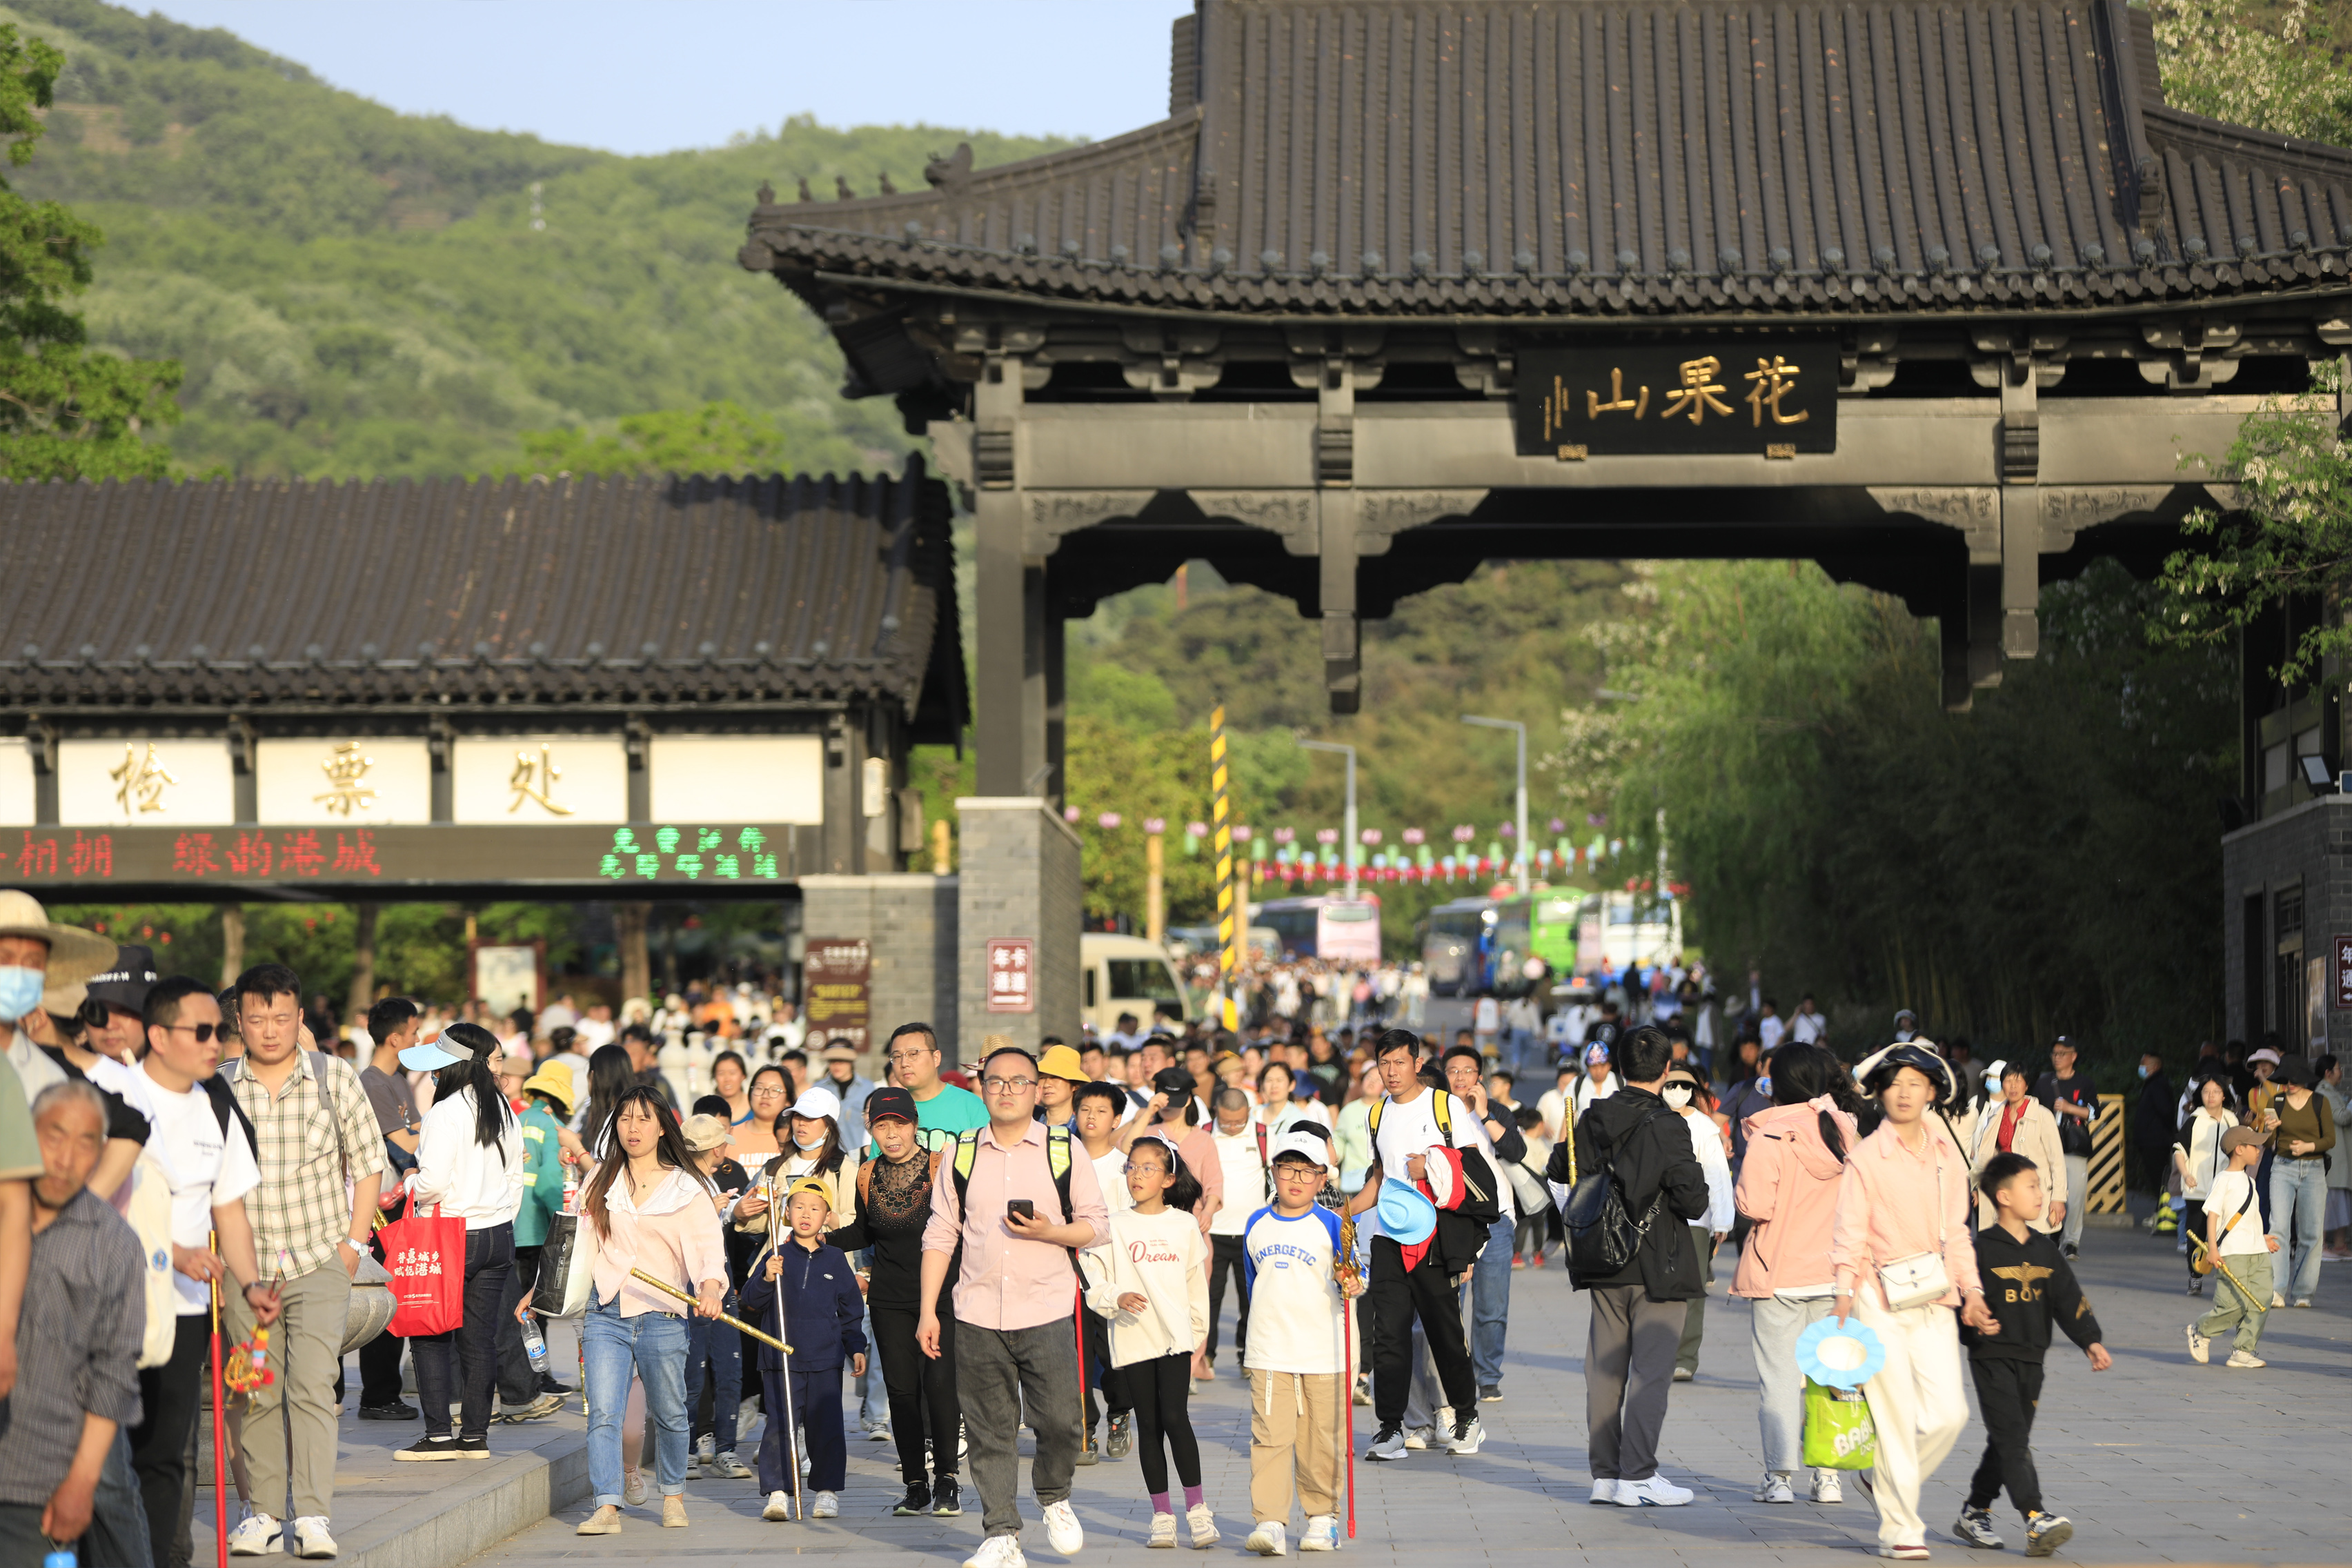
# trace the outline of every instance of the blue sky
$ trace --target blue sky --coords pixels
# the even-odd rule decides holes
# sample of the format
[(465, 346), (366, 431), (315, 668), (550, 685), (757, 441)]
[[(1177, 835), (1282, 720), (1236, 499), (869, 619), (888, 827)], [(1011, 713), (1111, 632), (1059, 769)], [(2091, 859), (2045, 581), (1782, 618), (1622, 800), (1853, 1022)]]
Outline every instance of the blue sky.
[(804, 111), (831, 125), (918, 122), (1018, 133), (1109, 137), (1165, 115), (1170, 24), (1189, 0), (148, 0), (160, 14), (195, 26), (224, 27), (341, 87), (404, 112), (446, 114), (472, 128), (530, 131), (551, 141), (637, 154), (709, 146)]

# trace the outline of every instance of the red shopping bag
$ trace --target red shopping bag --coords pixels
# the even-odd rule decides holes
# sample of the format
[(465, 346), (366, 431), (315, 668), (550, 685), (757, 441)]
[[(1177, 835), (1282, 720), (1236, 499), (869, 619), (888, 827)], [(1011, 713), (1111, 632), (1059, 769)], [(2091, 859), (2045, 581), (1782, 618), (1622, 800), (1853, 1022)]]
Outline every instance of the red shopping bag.
[(462, 1324), (467, 1227), (462, 1217), (444, 1217), (436, 1207), (430, 1217), (415, 1214), (382, 1228), (381, 1233), (395, 1309), (386, 1333), (402, 1337), (425, 1336), (454, 1331)]

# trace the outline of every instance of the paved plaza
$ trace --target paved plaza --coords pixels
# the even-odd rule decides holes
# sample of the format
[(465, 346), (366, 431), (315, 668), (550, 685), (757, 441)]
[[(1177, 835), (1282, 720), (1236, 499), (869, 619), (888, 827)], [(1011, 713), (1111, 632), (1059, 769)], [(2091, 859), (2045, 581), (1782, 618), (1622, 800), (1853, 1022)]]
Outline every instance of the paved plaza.
[[(2275, 1312), (2263, 1348), (2270, 1368), (2248, 1375), (2188, 1362), (2180, 1328), (2192, 1313), (2172, 1243), (2129, 1231), (2092, 1231), (2080, 1269), (2116, 1358), (2113, 1371), (2095, 1376), (2069, 1344), (2054, 1351), (2035, 1444), (2049, 1504), (2077, 1525), (2061, 1562), (2352, 1563), (2352, 1375), (2347, 1375), (2352, 1271), (2329, 1266), (2315, 1310)], [(1516, 1275), (1505, 1402), (1483, 1406), (1488, 1443), (1474, 1458), (1418, 1452), (1402, 1464), (1356, 1466), (1358, 1537), (1343, 1548), (1368, 1565), (1437, 1568), (1526, 1554), (1606, 1568), (1681, 1560), (1719, 1563), (1851, 1563), (1874, 1548), (1875, 1518), (1853, 1484), (1844, 1505), (1771, 1507), (1748, 1500), (1760, 1461), (1746, 1307), (1721, 1294), (1731, 1268), (1719, 1260), (1698, 1381), (1675, 1387), (1664, 1440), (1664, 1473), (1698, 1492), (1687, 1508), (1633, 1511), (1587, 1504), (1581, 1366), (1586, 1310), (1557, 1267)], [(856, 1440), (840, 1520), (803, 1525), (763, 1523), (753, 1482), (688, 1481), (691, 1530), (662, 1531), (656, 1511), (627, 1510), (623, 1535), (585, 1541), (572, 1534), (587, 1504), (572, 1506), (475, 1560), (485, 1568), (652, 1559), (753, 1565), (783, 1552), (826, 1555), (851, 1568), (922, 1561), (960, 1563), (980, 1539), (977, 1501), (954, 1521), (888, 1517), (900, 1490), (889, 1446)], [(1230, 1372), (1197, 1394), (1192, 1408), (1204, 1450), (1206, 1492), (1226, 1534), (1210, 1557), (1245, 1557), (1248, 1409), (1245, 1385)], [(1133, 1458), (1078, 1471), (1076, 1502), (1088, 1536), (1080, 1562), (1141, 1556), (1150, 1515)], [(1923, 1509), (1938, 1561), (1980, 1557), (1948, 1533), (1983, 1439), (1975, 1423), (1926, 1491)], [(1034, 1563), (1057, 1563), (1024, 1492), (1024, 1544)], [(2015, 1554), (2022, 1533), (2004, 1504), (1996, 1514)], [(1357, 1411), (1359, 1448), (1369, 1436), (1369, 1410)]]

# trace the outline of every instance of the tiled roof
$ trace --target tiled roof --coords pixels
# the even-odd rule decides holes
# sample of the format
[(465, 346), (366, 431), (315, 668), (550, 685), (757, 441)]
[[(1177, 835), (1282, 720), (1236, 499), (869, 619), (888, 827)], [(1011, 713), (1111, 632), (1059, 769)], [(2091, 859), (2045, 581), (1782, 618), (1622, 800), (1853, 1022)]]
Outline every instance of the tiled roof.
[(740, 259), (749, 268), (1171, 312), (1381, 317), (2030, 310), (2346, 287), (2352, 232), (2352, 152), (2217, 124), (2160, 105), (2147, 16), (2115, 0), (1979, 0), (1737, 5), (1710, 0), (1208, 0), (1180, 29), (1172, 118), (1121, 138), (982, 172), (941, 159), (922, 193), (831, 202), (778, 203), (763, 193)]
[(824, 706), (893, 701), (926, 728), (967, 711), (946, 490), (912, 459), (906, 477), (536, 478), (468, 482), (83, 482), (0, 485), (0, 580), (14, 585), (7, 645), (0, 647), (0, 709), (68, 706), (239, 707), (516, 704)]

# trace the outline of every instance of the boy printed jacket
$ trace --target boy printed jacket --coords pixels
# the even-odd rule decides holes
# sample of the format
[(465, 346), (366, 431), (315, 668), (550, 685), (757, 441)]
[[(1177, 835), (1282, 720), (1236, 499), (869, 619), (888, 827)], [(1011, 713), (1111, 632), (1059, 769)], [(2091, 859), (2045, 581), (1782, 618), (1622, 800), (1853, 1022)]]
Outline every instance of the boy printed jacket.
[(1978, 1234), (1976, 1254), (1986, 1303), (1999, 1321), (1999, 1328), (1990, 1334), (1962, 1325), (1961, 1333), (1973, 1359), (2042, 1361), (2050, 1344), (2053, 1323), (2082, 1350), (2104, 1340), (2103, 1331), (2056, 1241), (2047, 1233), (2031, 1230), (2026, 1240), (2019, 1243), (2004, 1228), (1995, 1225)]
[[(868, 1345), (862, 1330), (864, 1298), (847, 1255), (835, 1246), (821, 1245), (813, 1251), (788, 1237), (782, 1245), (782, 1266), (778, 1281), (766, 1279), (766, 1253), (761, 1254), (740, 1294), (742, 1320), (784, 1340), (792, 1348), (792, 1369), (800, 1372), (824, 1372), (840, 1369), (849, 1356), (865, 1352)], [(782, 1370), (784, 1358), (770, 1345), (757, 1345), (761, 1370)], [(783, 1304), (783, 1328), (775, 1325), (779, 1284)]]

